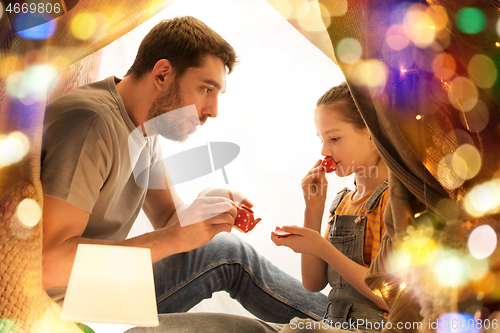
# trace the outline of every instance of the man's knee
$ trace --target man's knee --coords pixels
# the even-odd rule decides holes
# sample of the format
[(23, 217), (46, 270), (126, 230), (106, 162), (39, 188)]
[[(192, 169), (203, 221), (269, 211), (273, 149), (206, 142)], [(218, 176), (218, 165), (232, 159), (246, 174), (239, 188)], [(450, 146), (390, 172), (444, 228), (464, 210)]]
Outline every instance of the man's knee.
[(213, 240), (207, 243), (207, 247), (213, 254), (212, 250), (222, 254), (225, 258), (230, 259), (243, 259), (258, 254), (253, 247), (235, 235), (228, 233), (221, 233), (216, 235)]

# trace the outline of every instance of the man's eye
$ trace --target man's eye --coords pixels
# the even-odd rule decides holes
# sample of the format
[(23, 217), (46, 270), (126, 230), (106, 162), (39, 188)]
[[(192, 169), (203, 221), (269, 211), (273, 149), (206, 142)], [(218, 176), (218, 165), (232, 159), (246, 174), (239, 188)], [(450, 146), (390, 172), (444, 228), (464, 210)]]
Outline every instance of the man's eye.
[(212, 91), (214, 89), (212, 88), (205, 88), (206, 93), (208, 93)]

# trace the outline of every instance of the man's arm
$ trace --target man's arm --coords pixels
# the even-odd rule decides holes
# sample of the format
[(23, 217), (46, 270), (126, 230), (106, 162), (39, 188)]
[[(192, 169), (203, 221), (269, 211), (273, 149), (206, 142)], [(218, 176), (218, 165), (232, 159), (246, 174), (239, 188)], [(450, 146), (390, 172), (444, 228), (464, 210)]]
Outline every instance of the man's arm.
[[(59, 199), (44, 194), (43, 219), (43, 284), (45, 289), (60, 286), (67, 286), (78, 244), (96, 244), (130, 246), (150, 248), (153, 262), (173, 254), (192, 250), (204, 244), (210, 240), (217, 234), (224, 231), (230, 232), (236, 215), (235, 203), (227, 199), (217, 197), (207, 198), (198, 198), (185, 210), (184, 219), (202, 221), (185, 227), (180, 227), (178, 221), (164, 228), (132, 238), (120, 241), (114, 241), (83, 238), (82, 235), (87, 225), (90, 214), (84, 210)], [(155, 204), (160, 204), (164, 200), (160, 200)]]

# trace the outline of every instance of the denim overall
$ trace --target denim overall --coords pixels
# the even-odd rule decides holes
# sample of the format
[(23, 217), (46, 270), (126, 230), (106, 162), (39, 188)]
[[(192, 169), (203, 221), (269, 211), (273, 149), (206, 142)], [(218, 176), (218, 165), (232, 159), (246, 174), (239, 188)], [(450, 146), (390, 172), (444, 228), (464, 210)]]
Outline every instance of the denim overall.
[[(329, 294), (328, 299), (330, 303), (327, 309), (324, 320), (334, 327), (350, 330), (360, 330), (366, 332), (379, 332), (383, 327), (382, 321), (389, 316), (387, 312), (379, 307), (373, 302), (359, 292), (353, 287), (335, 270), (329, 264), (328, 269), (328, 281), (332, 288)], [(340, 203), (349, 190), (347, 188), (338, 193), (330, 208), (330, 212), (333, 216), (329, 222), (331, 224), (328, 239), (336, 248), (346, 256), (357, 263), (364, 266), (363, 254), (366, 222), (366, 216), (346, 215), (335, 215), (335, 212)], [(374, 209), (378, 204), (382, 195), (388, 186), (386, 181), (376, 188), (365, 204), (365, 213)]]

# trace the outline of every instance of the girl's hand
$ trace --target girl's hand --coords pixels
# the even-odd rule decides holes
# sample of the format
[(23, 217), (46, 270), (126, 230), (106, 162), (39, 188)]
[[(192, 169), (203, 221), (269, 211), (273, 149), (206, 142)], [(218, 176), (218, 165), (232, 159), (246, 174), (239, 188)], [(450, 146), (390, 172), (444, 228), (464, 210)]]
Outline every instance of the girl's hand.
[(297, 253), (308, 254), (320, 256), (323, 251), (323, 246), (331, 244), (326, 239), (321, 236), (319, 232), (308, 228), (295, 226), (284, 226), (280, 229), (286, 232), (291, 233), (291, 235), (283, 237), (279, 237), (273, 231), (271, 234), (272, 241), (278, 246), (285, 246), (290, 248)]
[(326, 199), (326, 195), (328, 184), (327, 180), (326, 180), (324, 167), (321, 165), (322, 161), (320, 158), (316, 163), (309, 171), (303, 179), (301, 184), (305, 202), (307, 207), (313, 207), (319, 209), (323, 211)]

